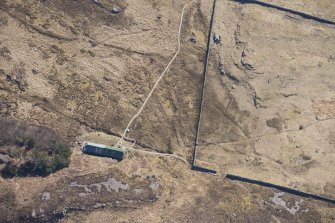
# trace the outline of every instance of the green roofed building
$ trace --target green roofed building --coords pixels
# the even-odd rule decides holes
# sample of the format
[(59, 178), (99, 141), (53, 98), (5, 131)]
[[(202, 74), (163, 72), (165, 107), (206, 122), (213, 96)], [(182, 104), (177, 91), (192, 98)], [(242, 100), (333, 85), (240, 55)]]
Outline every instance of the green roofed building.
[(82, 149), (83, 153), (93, 155), (104, 157), (108, 157), (119, 160), (119, 161), (124, 159), (126, 155), (126, 150), (118, 147), (110, 146), (88, 142), (84, 142)]

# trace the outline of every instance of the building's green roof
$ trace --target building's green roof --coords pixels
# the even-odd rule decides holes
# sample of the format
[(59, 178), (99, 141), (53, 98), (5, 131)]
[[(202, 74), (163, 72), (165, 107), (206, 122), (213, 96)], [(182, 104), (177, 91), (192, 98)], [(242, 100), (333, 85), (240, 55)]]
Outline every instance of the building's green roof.
[(93, 143), (89, 142), (86, 142), (85, 144), (101, 148), (112, 150), (121, 152), (125, 153), (126, 151), (125, 149), (114, 146), (110, 146), (102, 144)]

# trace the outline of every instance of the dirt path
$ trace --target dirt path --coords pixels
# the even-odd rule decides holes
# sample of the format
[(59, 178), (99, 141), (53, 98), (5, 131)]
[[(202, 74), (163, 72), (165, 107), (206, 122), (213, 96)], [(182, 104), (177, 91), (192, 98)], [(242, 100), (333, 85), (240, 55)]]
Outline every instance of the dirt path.
[(182, 10), (181, 18), (180, 23), (178, 35), (178, 47), (177, 51), (166, 67), (149, 93), (138, 112), (133, 117), (128, 124), (122, 136), (118, 142), (117, 141), (116, 146), (120, 145), (120, 144), (128, 132), (131, 125), (135, 119), (139, 116), (150, 98), (151, 98), (152, 94), (158, 85), (161, 80), (164, 76), (170, 67), (173, 62), (180, 52), (181, 48), (181, 39), (180, 41), (181, 32), (183, 21), (183, 17), (185, 9), (188, 6), (186, 5), (185, 5)]

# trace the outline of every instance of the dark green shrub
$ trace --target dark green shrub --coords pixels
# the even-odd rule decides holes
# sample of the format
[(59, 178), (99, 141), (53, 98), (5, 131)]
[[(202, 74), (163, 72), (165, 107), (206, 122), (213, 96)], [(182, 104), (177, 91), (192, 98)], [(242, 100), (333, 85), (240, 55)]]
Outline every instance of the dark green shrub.
[(33, 168), (31, 174), (32, 175), (42, 176), (46, 176), (50, 174), (53, 171), (52, 164), (50, 161), (50, 157), (49, 157), (47, 152), (43, 151), (33, 151), (32, 156), (30, 162), (32, 162), (33, 166)]
[(65, 158), (69, 158), (71, 156), (71, 152), (70, 148), (67, 147), (67, 146), (59, 144), (56, 145), (55, 154)]
[(9, 178), (17, 176), (47, 176), (52, 173), (56, 171), (69, 166), (70, 162), (70, 158), (71, 152), (69, 148), (65, 147), (58, 147), (60, 148), (50, 155), (45, 151), (32, 151), (29, 156), (25, 157), (25, 162), (19, 166), (9, 163), (5, 167), (1, 172), (1, 175), (5, 178)]
[(60, 156), (55, 156), (52, 163), (53, 166), (55, 171), (58, 170), (59, 170), (65, 167), (68, 167), (70, 163), (70, 160), (64, 157)]
[(5, 167), (1, 172), (2, 177), (7, 178), (11, 178), (16, 176), (17, 174), (17, 166), (12, 164), (13, 163), (8, 163)]
[(71, 151), (66, 141), (49, 128), (31, 125), (17, 120), (9, 119), (0, 119), (0, 147), (9, 145), (9, 148), (3, 148), (2, 153), (10, 155), (11, 159), (20, 160), (21, 165), (7, 164), (0, 174), (5, 177), (24, 176), (46, 176), (53, 172), (69, 166), (70, 162)]
[(26, 144), (26, 148), (29, 149), (29, 150), (34, 148), (35, 142), (33, 138), (29, 138), (29, 139)]
[(30, 161), (28, 161), (24, 163), (18, 168), (17, 175), (22, 176), (27, 176), (33, 172), (35, 167), (34, 163), (29, 160)]
[(59, 170), (65, 167), (68, 167), (70, 163), (71, 150), (67, 147), (63, 145), (59, 144), (55, 144), (54, 147), (55, 151), (54, 149), (53, 162), (53, 166), (55, 170)]
[(20, 166), (18, 171), (18, 175), (23, 176), (46, 176), (53, 172), (53, 169), (52, 164), (50, 161), (50, 157), (49, 157), (47, 152), (43, 151), (33, 151), (30, 157), (25, 163)]
[(25, 145), (25, 140), (21, 137), (17, 137), (15, 141), (15, 145), (21, 147)]

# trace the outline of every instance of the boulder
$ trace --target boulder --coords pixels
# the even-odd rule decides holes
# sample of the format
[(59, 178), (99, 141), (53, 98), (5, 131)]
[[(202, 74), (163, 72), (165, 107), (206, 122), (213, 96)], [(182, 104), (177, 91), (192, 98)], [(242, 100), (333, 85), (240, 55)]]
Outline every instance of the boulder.
[(214, 34), (213, 39), (213, 40), (215, 44), (221, 44), (221, 36), (218, 34)]
[(195, 44), (197, 40), (196, 41), (196, 37), (194, 33), (192, 32), (190, 39), (191, 42)]
[(122, 10), (119, 6), (115, 5), (113, 5), (111, 13), (112, 12), (114, 14), (120, 14), (118, 13), (122, 12)]

